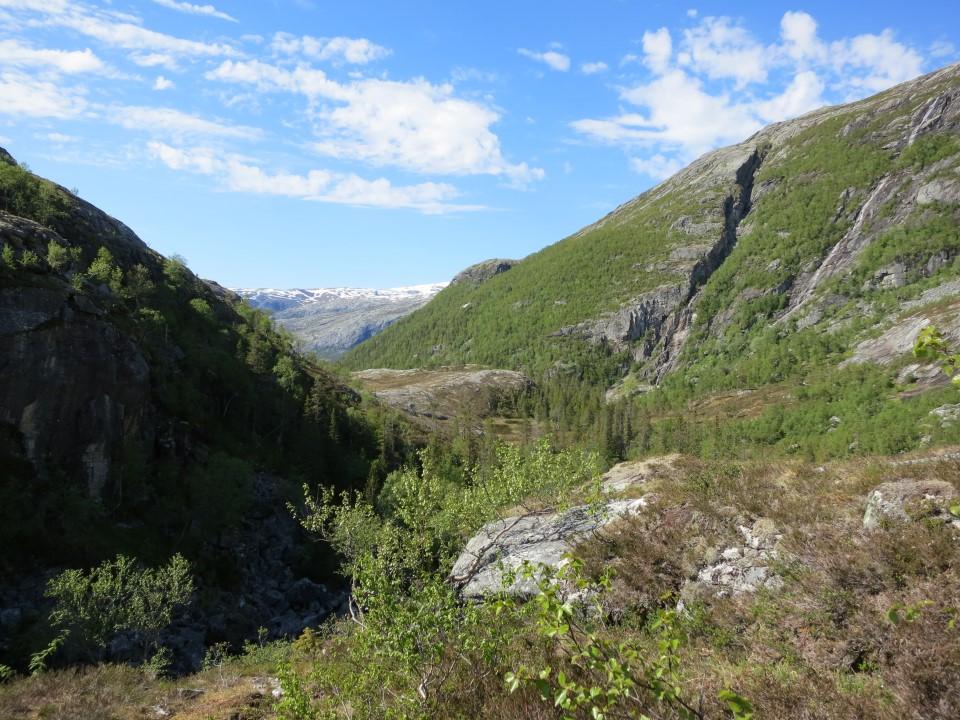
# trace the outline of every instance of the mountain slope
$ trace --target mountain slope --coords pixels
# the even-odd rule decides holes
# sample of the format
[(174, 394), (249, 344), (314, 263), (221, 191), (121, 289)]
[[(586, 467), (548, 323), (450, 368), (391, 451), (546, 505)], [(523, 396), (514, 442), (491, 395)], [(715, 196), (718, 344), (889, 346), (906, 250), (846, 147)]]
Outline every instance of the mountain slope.
[(596, 223), (522, 261), (480, 285), (455, 284), (439, 294), (430, 304), (351, 352), (344, 360), (351, 367), (428, 367), (469, 362), (525, 370), (536, 377), (576, 361), (578, 373), (599, 382), (610, 382), (629, 369), (635, 384), (661, 382), (680, 366), (697, 376), (701, 389), (779, 381), (797, 368), (796, 357), (775, 357), (778, 336), (831, 332), (833, 341), (818, 340), (803, 362), (826, 362), (827, 355), (844, 353), (884, 323), (894, 322), (900, 303), (957, 276), (960, 133), (960, 66), (955, 65), (856, 103), (826, 109), (768, 127), (741, 144), (707, 154), (670, 179), (624, 205)]
[[(130, 229), (62, 188), (25, 171), (4, 151), (0, 152), (0, 543), (7, 550), (0, 559), (0, 604), (5, 618), (0, 629), (0, 663), (24, 667), (27, 654), (46, 642), (44, 587), (52, 569), (91, 565), (122, 552), (156, 565), (179, 551), (193, 563), (200, 599), (172, 632), (178, 667), (198, 667), (207, 643), (253, 638), (261, 625), (273, 636), (295, 634), (333, 609), (339, 599), (306, 576), (320, 576), (328, 558), (309, 549), (284, 503), (299, 496), (299, 481), (347, 488), (365, 483), (377, 443), (376, 429), (356, 410), (357, 395), (296, 351), (289, 338), (275, 331), (268, 317), (215, 283), (199, 280), (177, 258), (164, 258), (147, 247)], [(298, 477), (294, 484), (281, 479), (280, 473)], [(126, 660), (122, 648), (110, 657)]]
[(305, 343), (305, 349), (327, 359), (335, 359), (361, 342), (380, 332), (400, 318), (419, 308), (445, 287), (447, 282), (379, 290), (355, 288), (330, 288), (278, 290), (266, 288), (236, 289), (237, 293), (255, 307), (270, 313), (275, 321)]

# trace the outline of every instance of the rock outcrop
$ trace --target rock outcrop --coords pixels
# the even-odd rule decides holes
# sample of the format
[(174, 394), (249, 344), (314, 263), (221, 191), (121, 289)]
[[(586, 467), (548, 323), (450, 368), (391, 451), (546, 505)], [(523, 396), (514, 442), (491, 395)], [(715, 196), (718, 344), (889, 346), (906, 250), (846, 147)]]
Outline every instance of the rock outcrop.
[(544, 565), (554, 569), (559, 568), (565, 555), (571, 552), (577, 542), (598, 532), (615, 521), (640, 511), (648, 505), (648, 499), (639, 498), (632, 500), (612, 500), (598, 507), (578, 506), (562, 512), (548, 512), (514, 516), (488, 523), (469, 541), (453, 567), (450, 578), (466, 599), (479, 599), (502, 591), (518, 597), (528, 597), (536, 592), (536, 579), (516, 575), (511, 583), (507, 585), (505, 574), (516, 573), (526, 562), (533, 566)]
[(872, 530), (879, 526), (884, 520), (902, 522), (924, 518), (938, 519), (960, 528), (960, 518), (951, 513), (950, 506), (956, 503), (958, 493), (952, 484), (931, 478), (930, 480), (903, 480), (883, 483), (869, 493), (863, 520), (863, 529)]
[(456, 275), (451, 281), (450, 285), (455, 285), (465, 283), (470, 283), (476, 285), (483, 283), (490, 279), (511, 269), (517, 262), (516, 260), (500, 259), (490, 259), (473, 265), (465, 269)]
[[(100, 498), (106, 490), (115, 465), (127, 441), (136, 438), (152, 444), (152, 405), (149, 367), (141, 347), (113, 322), (99, 301), (62, 284), (0, 286), (0, 364), (4, 381), (0, 383), (0, 429), (20, 450), (42, 478), (55, 468), (79, 468), (89, 497)], [(50, 242), (68, 244), (53, 231), (26, 219), (0, 212), (0, 244), (36, 252)]]
[(521, 395), (533, 388), (532, 380), (521, 373), (509, 370), (485, 369), (468, 366), (463, 368), (443, 368), (435, 370), (418, 369), (410, 370), (372, 369), (353, 373), (353, 377), (383, 402), (401, 411), (418, 422), (473, 418), (480, 419), (497, 414)]
[(719, 596), (756, 592), (762, 588), (774, 590), (782, 586), (782, 580), (771, 570), (771, 565), (778, 557), (779, 543), (783, 536), (769, 519), (759, 518), (749, 527), (740, 524), (736, 529), (743, 538), (743, 543), (729, 546), (720, 552), (718, 559), (699, 570), (696, 579), (686, 582), (681, 591), (681, 599), (685, 603), (708, 596)]

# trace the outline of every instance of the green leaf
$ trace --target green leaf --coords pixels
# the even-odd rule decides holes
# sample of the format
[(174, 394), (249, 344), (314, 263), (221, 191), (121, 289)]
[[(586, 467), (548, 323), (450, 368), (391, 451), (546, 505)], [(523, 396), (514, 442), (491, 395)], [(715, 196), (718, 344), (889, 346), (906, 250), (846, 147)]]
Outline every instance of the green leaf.
[(752, 704), (745, 698), (729, 688), (725, 688), (719, 692), (718, 697), (725, 704), (736, 720), (752, 720), (754, 711)]

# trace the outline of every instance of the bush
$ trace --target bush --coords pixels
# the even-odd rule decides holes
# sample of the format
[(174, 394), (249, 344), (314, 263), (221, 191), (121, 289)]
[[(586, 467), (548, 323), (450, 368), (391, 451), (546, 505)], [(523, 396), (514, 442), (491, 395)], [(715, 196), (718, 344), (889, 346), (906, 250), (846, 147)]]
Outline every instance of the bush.
[[(92, 660), (101, 659), (110, 639), (119, 633), (129, 631), (138, 633), (145, 660), (157, 651), (159, 633), (171, 623), (176, 611), (189, 603), (194, 588), (190, 565), (184, 557), (178, 554), (173, 556), (167, 565), (159, 568), (143, 568), (131, 557), (120, 555), (89, 570), (68, 569), (50, 581), (45, 594), (56, 602), (49, 616), (49, 624), (61, 633), (58, 638), (68, 641), (70, 648), (81, 657)], [(42, 650), (36, 657), (46, 653)]]

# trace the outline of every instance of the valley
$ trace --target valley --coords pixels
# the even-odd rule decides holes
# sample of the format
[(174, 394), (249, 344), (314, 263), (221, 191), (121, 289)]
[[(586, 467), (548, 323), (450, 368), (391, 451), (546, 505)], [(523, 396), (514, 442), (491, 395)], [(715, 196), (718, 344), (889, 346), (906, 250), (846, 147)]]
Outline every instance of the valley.
[(288, 330), (303, 342), (305, 350), (325, 359), (334, 360), (360, 343), (381, 331), (397, 320), (422, 306), (444, 287), (446, 283), (430, 284), (381, 290), (348, 288), (324, 288), (309, 290), (237, 289), (237, 293), (254, 307), (269, 312), (278, 324)]
[(713, 150), (580, 231), (519, 260), (494, 258), (471, 265), (447, 282), (388, 289), (231, 289), (197, 276), (180, 256), (159, 254), (120, 221), (0, 151), (0, 543), (0, 713), (2, 718), (134, 718), (319, 720), (329, 718), (656, 718), (684, 720), (955, 718), (960, 714), (960, 67), (953, 64), (867, 97), (768, 125), (739, 144)]

